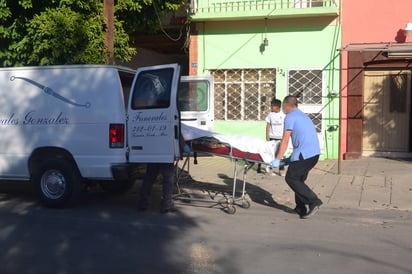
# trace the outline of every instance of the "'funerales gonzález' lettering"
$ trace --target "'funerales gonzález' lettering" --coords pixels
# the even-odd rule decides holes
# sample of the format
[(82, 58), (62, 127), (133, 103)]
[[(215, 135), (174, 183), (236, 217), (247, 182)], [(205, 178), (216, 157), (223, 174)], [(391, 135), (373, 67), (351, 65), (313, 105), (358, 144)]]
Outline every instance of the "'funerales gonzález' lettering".
[(132, 122), (156, 122), (167, 121), (167, 114), (166, 116), (164, 112), (154, 115), (150, 115), (144, 116), (144, 113), (142, 112), (137, 112), (133, 117)]
[(30, 111), (24, 115), (23, 120), (16, 116), (15, 112), (7, 116), (0, 116), (0, 126), (16, 126), (20, 124), (25, 125), (60, 125), (69, 124), (69, 118), (63, 114), (63, 112), (53, 115), (48, 114), (48, 115), (41, 114), (37, 114), (36, 111)]
[(24, 119), (23, 124), (26, 125), (55, 125), (68, 124), (69, 122), (67, 117), (63, 116), (63, 112), (61, 112), (56, 116), (36, 116), (35, 110), (27, 113)]

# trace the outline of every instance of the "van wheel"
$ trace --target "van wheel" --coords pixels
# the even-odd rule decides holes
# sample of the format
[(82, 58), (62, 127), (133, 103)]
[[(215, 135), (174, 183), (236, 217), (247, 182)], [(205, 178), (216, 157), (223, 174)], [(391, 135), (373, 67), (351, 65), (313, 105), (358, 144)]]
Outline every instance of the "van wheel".
[(67, 204), (75, 202), (79, 195), (81, 190), (80, 186), (81, 178), (78, 171), (74, 165), (66, 160), (62, 159), (51, 159), (42, 163), (33, 174), (33, 183), (41, 201), (46, 207), (60, 207)]
[(119, 180), (115, 181), (111, 181), (99, 182), (100, 187), (106, 192), (108, 193), (117, 194), (122, 194), (128, 192), (134, 185), (135, 181), (133, 180)]

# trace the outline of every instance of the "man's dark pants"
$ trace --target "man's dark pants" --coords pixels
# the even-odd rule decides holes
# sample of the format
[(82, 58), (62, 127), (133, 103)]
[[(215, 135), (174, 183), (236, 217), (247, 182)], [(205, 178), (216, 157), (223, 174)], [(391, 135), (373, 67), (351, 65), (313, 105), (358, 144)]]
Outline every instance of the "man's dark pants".
[(301, 154), (298, 161), (290, 162), (285, 179), (287, 183), (290, 187), (295, 193), (295, 197), (296, 207), (301, 209), (305, 209), (305, 205), (308, 205), (316, 203), (320, 201), (316, 194), (305, 184), (309, 171), (318, 163), (319, 155), (307, 159), (303, 159)]
[(163, 194), (161, 207), (164, 209), (170, 208), (172, 204), (172, 196), (174, 180), (174, 163), (151, 163), (147, 165), (147, 170), (142, 184), (140, 196), (139, 206), (143, 208), (147, 206), (150, 195), (152, 188), (152, 186), (156, 179), (159, 173), (163, 176)]

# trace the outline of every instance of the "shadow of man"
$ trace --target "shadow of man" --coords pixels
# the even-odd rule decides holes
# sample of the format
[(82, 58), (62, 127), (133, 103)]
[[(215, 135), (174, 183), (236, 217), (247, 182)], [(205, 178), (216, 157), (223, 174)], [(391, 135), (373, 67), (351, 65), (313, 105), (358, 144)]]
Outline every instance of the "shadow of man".
[[(250, 183), (246, 182), (245, 187), (245, 191), (252, 201), (258, 204), (278, 209), (288, 213), (295, 214), (295, 210), (287, 206), (279, 203), (274, 200), (272, 194), (266, 190), (260, 187)], [(234, 179), (223, 173), (218, 173), (218, 177), (222, 179), (226, 186), (230, 186), (233, 187)], [(237, 178), (236, 183), (236, 197), (241, 196), (241, 187), (243, 187), (243, 181)]]

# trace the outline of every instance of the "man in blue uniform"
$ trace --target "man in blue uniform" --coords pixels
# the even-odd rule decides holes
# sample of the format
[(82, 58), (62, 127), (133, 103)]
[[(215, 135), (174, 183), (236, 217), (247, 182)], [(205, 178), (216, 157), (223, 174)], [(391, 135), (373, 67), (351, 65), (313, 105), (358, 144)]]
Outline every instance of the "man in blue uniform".
[(272, 163), (273, 168), (280, 166), (280, 161), (283, 157), (288, 145), (289, 139), (292, 139), (293, 151), (290, 160), (289, 167), (285, 179), (287, 183), (295, 193), (295, 198), (296, 206), (295, 210), (301, 218), (307, 218), (315, 214), (322, 204), (322, 202), (312, 190), (305, 184), (309, 171), (315, 166), (318, 161), (320, 152), (320, 147), (318, 138), (314, 124), (309, 117), (298, 108), (297, 97), (289, 95), (285, 97), (283, 103), (283, 109), (286, 116), (284, 123), (284, 131), (278, 154), (276, 158)]

